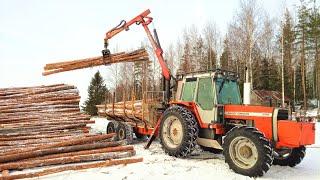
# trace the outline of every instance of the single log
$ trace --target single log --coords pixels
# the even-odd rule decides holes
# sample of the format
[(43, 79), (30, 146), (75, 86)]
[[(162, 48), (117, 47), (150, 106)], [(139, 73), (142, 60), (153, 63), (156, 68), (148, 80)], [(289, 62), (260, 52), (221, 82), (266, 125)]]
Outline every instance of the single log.
[(51, 168), (35, 172), (34, 172), (23, 174), (10, 175), (5, 177), (0, 177), (0, 179), (7, 180), (19, 179), (26, 178), (30, 178), (43, 176), (47, 175), (61, 172), (65, 171), (74, 170), (81, 170), (93, 168), (105, 167), (114, 165), (127, 164), (135, 163), (144, 161), (143, 160), (143, 158), (133, 158), (131, 159), (107, 160), (108, 161), (93, 163), (88, 164), (72, 165), (61, 167)]
[(40, 122), (42, 121), (37, 122), (21, 123), (13, 123), (9, 124), (1, 125), (2, 130), (6, 128), (11, 129), (35, 128), (40, 128), (44, 126), (46, 127), (55, 126), (63, 124), (65, 125), (76, 124), (91, 124), (96, 122), (93, 120), (81, 120), (79, 121), (52, 121), (46, 121)]
[[(40, 144), (45, 143), (43, 144), (50, 142), (58, 142), (67, 141), (77, 138), (85, 136), (83, 135), (73, 135), (71, 136), (53, 137), (44, 138), (38, 139), (20, 140), (16, 141), (8, 141), (0, 142), (0, 146), (15, 146), (19, 145), (36, 144)], [(86, 137), (90, 137), (90, 135), (85, 135)], [(92, 134), (91, 136), (93, 136)]]
[(71, 132), (78, 133), (82, 133), (83, 131), (81, 129), (77, 128), (73, 129), (63, 129), (51, 131), (52, 130), (46, 131), (36, 132), (32, 132), (24, 133), (26, 132), (16, 133), (0, 134), (1, 139), (2, 138), (15, 137), (23, 136), (36, 135), (41, 135), (45, 134), (47, 135), (51, 134), (66, 133), (73, 133)]
[[(9, 171), (7, 170), (3, 170), (2, 173), (2, 177), (10, 176), (9, 175)], [(1, 178), (0, 177), (0, 179), (1, 179)]]
[(75, 131), (73, 132), (61, 132), (57, 134), (52, 133), (46, 134), (41, 134), (22, 136), (4, 137), (0, 137), (0, 142), (6, 141), (23, 140), (36, 139), (51, 138), (58, 137), (62, 137), (75, 136), (84, 134), (82, 132), (82, 131), (77, 132)]
[(51, 165), (59, 165), (63, 164), (76, 163), (101, 160), (117, 159), (130, 157), (135, 155), (135, 150), (131, 150), (127, 152), (112, 152), (97, 154), (82, 155), (76, 156), (59, 158), (51, 159), (37, 160), (31, 161), (17, 162), (2, 164), (0, 164), (0, 171), (7, 170), (14, 170), (12, 169), (20, 170), (28, 168)]
[(38, 147), (29, 148), (19, 149), (2, 154), (3, 155), (9, 155), (21, 153), (25, 153), (30, 151), (34, 151), (42, 149), (46, 149), (55, 147), (59, 147), (75, 145), (84, 144), (94, 142), (96, 142), (112, 138), (113, 137), (117, 134), (113, 133), (109, 133), (111, 134), (95, 135), (97, 136), (87, 137), (83, 136), (85, 137), (76, 138), (72, 140), (55, 143), (46, 145), (47, 144), (36, 146)]
[(69, 157), (81, 155), (97, 154), (98, 153), (114, 152), (123, 151), (134, 150), (133, 146), (119, 146), (115, 147), (108, 147), (97, 149), (99, 148), (89, 150), (85, 150), (74, 152), (63, 153), (47, 155), (46, 156), (38, 157), (27, 159), (20, 161), (21, 162), (34, 160), (49, 159), (60, 158), (65, 157)]
[(79, 151), (95, 149), (118, 146), (124, 144), (124, 142), (122, 141), (119, 141), (115, 142), (100, 142), (87, 144), (59, 147), (44, 149), (34, 150), (36, 151), (31, 151), (23, 153), (15, 154), (4, 155), (0, 156), (0, 163), (4, 163), (7, 162), (20, 160), (30, 158), (38, 157), (43, 156), (46, 158), (46, 155), (54, 154), (59, 153), (65, 153)]
[(86, 123), (81, 123), (83, 124), (67, 125), (51, 127), (46, 127), (34, 129), (32, 128), (16, 129), (12, 130), (0, 129), (0, 134), (4, 133), (17, 132), (33, 132), (35, 130), (39, 131), (37, 132), (44, 131), (49, 131), (65, 129), (72, 129), (81, 127), (85, 127), (86, 125)]

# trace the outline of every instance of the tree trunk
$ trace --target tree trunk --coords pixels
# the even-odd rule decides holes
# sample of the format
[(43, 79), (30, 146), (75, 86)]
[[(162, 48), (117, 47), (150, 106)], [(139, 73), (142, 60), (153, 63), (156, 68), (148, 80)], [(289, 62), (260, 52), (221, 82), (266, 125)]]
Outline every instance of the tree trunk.
[(306, 113), (307, 107), (307, 103), (306, 86), (306, 73), (305, 68), (306, 70), (305, 63), (305, 31), (303, 28), (302, 33), (302, 39), (301, 56), (301, 67), (302, 81), (303, 97), (303, 107), (304, 113)]

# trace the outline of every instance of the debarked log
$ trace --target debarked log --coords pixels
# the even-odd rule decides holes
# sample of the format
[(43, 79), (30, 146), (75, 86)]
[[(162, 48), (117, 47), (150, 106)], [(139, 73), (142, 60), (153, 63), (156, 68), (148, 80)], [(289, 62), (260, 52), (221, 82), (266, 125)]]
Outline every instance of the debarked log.
[[(16, 154), (1, 155), (0, 158), (0, 163), (2, 163), (20, 160), (31, 158), (39, 157), (44, 156), (45, 158), (49, 158), (49, 157), (45, 155), (49, 155), (54, 154), (60, 156), (62, 155), (57, 153), (65, 153), (79, 151), (95, 149), (118, 146), (124, 144), (124, 142), (122, 141), (118, 141), (116, 142), (99, 142), (87, 144), (79, 145), (68, 146), (51, 148), (46, 149), (42, 149)], [(56, 156), (51, 156), (54, 157), (58, 157)]]
[(30, 151), (34, 151), (42, 149), (52, 148), (55, 147), (59, 147), (75, 145), (84, 144), (94, 142), (96, 142), (112, 138), (117, 134), (114, 133), (109, 133), (111, 134), (95, 135), (97, 136), (87, 137), (81, 137), (66, 141), (50, 144), (46, 144), (37, 146), (32, 148), (29, 148), (19, 149), (4, 153), (2, 155), (16, 154), (21, 153), (25, 153)]
[(84, 164), (70, 165), (62, 167), (51, 168), (35, 172), (26, 173), (11, 175), (4, 176), (0, 177), (1, 180), (9, 180), (26, 178), (30, 178), (48, 175), (50, 174), (57, 173), (65, 171), (74, 170), (80, 170), (94, 168), (112, 166), (112, 165), (129, 164), (133, 163), (142, 162), (143, 160), (143, 158), (134, 158), (130, 159), (121, 159), (113, 160), (115, 159), (105, 161), (103, 162), (99, 162)]
[(130, 157), (135, 155), (135, 150), (131, 150), (127, 152), (112, 152), (97, 154), (82, 155), (69, 157), (66, 157), (51, 159), (38, 160), (21, 162), (17, 162), (2, 164), (0, 164), (0, 171), (7, 170), (11, 170), (15, 169), (18, 170), (42, 166), (53, 165), (57, 165), (73, 163), (77, 163), (84, 162), (101, 160), (116, 159), (125, 158)]

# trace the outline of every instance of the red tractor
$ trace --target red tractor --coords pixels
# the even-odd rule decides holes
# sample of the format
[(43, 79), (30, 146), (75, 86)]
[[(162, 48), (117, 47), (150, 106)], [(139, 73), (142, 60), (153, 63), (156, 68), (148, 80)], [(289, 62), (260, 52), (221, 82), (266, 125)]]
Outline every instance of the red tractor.
[(272, 164), (292, 167), (300, 163), (305, 155), (307, 145), (315, 144), (315, 123), (290, 120), (288, 110), (274, 107), (270, 107), (247, 105), (243, 104), (239, 89), (238, 81), (238, 77), (235, 73), (218, 69), (209, 71), (195, 72), (179, 75), (175, 79), (175, 93), (173, 97), (169, 82), (173, 79), (164, 59), (162, 55), (162, 50), (156, 32), (153, 36), (147, 26), (153, 21), (149, 15), (151, 10), (147, 10), (128, 22), (122, 21), (120, 25), (107, 32), (105, 40), (105, 48), (102, 55), (107, 56), (111, 53), (107, 48), (109, 39), (123, 30), (128, 30), (132, 24), (142, 25), (145, 30), (157, 57), (162, 69), (162, 74), (165, 80), (163, 83), (163, 91), (165, 95), (164, 101), (160, 103), (162, 107), (157, 106), (147, 107), (148, 111), (154, 111), (159, 120), (151, 128), (153, 132), (143, 126), (134, 126), (136, 134), (147, 134), (151, 135), (147, 147), (148, 147), (157, 134), (165, 152), (171, 156), (182, 157), (188, 157), (195, 148), (197, 144), (204, 149), (216, 153), (223, 152), (226, 161), (231, 169), (236, 172), (241, 174), (253, 177), (261, 176), (268, 171)]

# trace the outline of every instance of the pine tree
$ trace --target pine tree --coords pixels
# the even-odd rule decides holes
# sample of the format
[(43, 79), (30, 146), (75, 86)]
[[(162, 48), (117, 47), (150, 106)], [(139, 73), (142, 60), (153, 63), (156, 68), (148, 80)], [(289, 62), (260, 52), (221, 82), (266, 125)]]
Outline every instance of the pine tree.
[(306, 74), (306, 61), (307, 41), (308, 21), (309, 12), (307, 8), (305, 3), (302, 1), (301, 0), (301, 5), (298, 10), (298, 23), (296, 27), (296, 37), (297, 43), (299, 47), (300, 55), (301, 75), (302, 82), (303, 104), (303, 109), (306, 110), (307, 108), (307, 99)]
[(313, 71), (312, 77), (313, 75), (313, 80), (312, 85), (315, 87), (313, 95), (320, 101), (320, 6), (318, 5), (317, 4), (316, 0), (313, 0), (313, 6), (310, 10), (309, 19), (309, 25), (310, 29), (308, 33), (311, 43), (312, 54), (314, 61), (315, 66), (314, 64), (312, 71)]
[(97, 71), (94, 76), (91, 80), (90, 84), (88, 88), (88, 99), (85, 101), (83, 107), (82, 105), (82, 110), (88, 114), (93, 115), (91, 116), (97, 115), (97, 110), (96, 105), (103, 103), (105, 98), (106, 93), (108, 93), (109, 92), (105, 84), (104, 83), (103, 77), (101, 75), (99, 71)]
[(283, 36), (284, 50), (283, 48), (284, 58), (284, 68), (286, 71), (286, 73), (284, 73), (285, 95), (292, 99), (293, 99), (293, 74), (293, 58), (292, 54), (293, 52), (294, 34), (292, 20), (291, 16), (288, 10), (289, 9), (286, 9), (284, 17), (284, 24), (282, 28)]
[(262, 60), (261, 67), (262, 65), (261, 70), (261, 75), (260, 79), (261, 83), (261, 89), (268, 90), (270, 90), (270, 81), (272, 77), (270, 77), (270, 72), (268, 59), (265, 56)]
[(223, 50), (223, 51), (220, 57), (220, 65), (222, 69), (229, 70), (233, 70), (231, 66), (232, 66), (231, 63), (231, 55), (229, 46), (227, 37), (224, 41)]
[(191, 52), (190, 54), (191, 49), (190, 46), (189, 41), (185, 41), (187, 42), (185, 43), (183, 49), (183, 53), (180, 64), (179, 71), (180, 73), (184, 73), (189, 72), (193, 70), (191, 63)]

